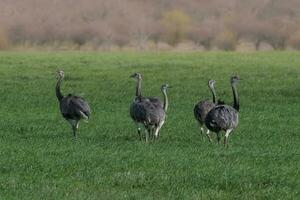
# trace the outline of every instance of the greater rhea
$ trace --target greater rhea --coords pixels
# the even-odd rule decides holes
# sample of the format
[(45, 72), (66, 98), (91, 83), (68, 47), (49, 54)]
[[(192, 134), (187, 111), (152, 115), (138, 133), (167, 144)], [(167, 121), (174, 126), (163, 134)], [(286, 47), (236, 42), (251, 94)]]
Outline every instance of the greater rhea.
[(130, 106), (130, 115), (135, 124), (136, 124), (138, 133), (140, 140), (142, 140), (141, 129), (141, 125), (145, 120), (146, 112), (144, 108), (145, 104), (146, 98), (142, 96), (141, 92), (141, 88), (142, 76), (140, 73), (135, 73), (129, 77), (137, 79), (136, 80), (136, 88), (135, 97), (133, 101)]
[[(164, 97), (163, 107), (161, 104), (156, 104), (158, 103), (148, 101), (148, 103), (145, 103), (146, 119), (144, 123), (147, 130), (146, 141), (147, 137), (151, 136), (151, 138), (158, 139), (160, 135), (160, 130), (162, 127), (164, 123), (166, 118), (166, 114), (168, 107), (169, 101), (168, 103), (167, 89), (171, 87), (167, 84), (163, 84), (161, 87), (161, 91)], [(158, 99), (160, 98), (156, 97), (154, 98)]]
[(81, 97), (72, 95), (73, 94), (68, 94), (67, 96), (63, 96), (61, 92), (61, 84), (64, 77), (64, 72), (60, 70), (60, 71), (57, 72), (58, 76), (58, 80), (56, 86), (56, 95), (58, 99), (61, 113), (64, 118), (70, 123), (73, 131), (73, 135), (76, 139), (77, 137), (76, 132), (78, 128), (79, 122), (81, 119), (88, 120), (90, 116), (90, 108), (87, 102)]
[(205, 122), (207, 128), (213, 132), (217, 133), (217, 140), (219, 144), (220, 142), (220, 133), (222, 130), (225, 131), (224, 142), (224, 146), (228, 146), (228, 138), (230, 134), (238, 125), (239, 100), (236, 86), (237, 82), (241, 79), (237, 76), (232, 76), (230, 80), (231, 85), (233, 93), (233, 106), (225, 105), (219, 105), (210, 110), (206, 117)]
[[(142, 140), (141, 130), (142, 124), (146, 129), (145, 128), (146, 134), (146, 140), (148, 143), (149, 136), (149, 132), (152, 132), (155, 127), (158, 131), (156, 134), (158, 138), (159, 131), (161, 127), (163, 124), (163, 122), (157, 125), (157, 121), (162, 119), (162, 116), (166, 116), (161, 114), (168, 108), (168, 102), (167, 97), (168, 96), (164, 95), (164, 102), (163, 102), (157, 97), (143, 97), (141, 92), (141, 88), (142, 76), (140, 73), (135, 73), (129, 77), (137, 79), (136, 80), (136, 92), (134, 100), (131, 104), (130, 107), (130, 115), (135, 124), (136, 124), (138, 133), (140, 140)], [(162, 89), (163, 93), (166, 93), (165, 89), (169, 86), (167, 85), (163, 85)]]
[[(197, 103), (194, 108), (194, 115), (198, 123), (199, 123), (201, 134), (204, 134), (204, 130), (205, 120), (206, 116), (211, 109), (216, 106), (217, 103), (216, 98), (216, 93), (214, 87), (215, 81), (213, 80), (209, 80), (208, 82), (208, 86), (210, 89), (212, 93), (212, 101), (207, 99), (205, 100), (203, 100)], [(211, 142), (211, 138), (209, 133), (209, 129), (207, 129), (206, 134), (210, 142)]]

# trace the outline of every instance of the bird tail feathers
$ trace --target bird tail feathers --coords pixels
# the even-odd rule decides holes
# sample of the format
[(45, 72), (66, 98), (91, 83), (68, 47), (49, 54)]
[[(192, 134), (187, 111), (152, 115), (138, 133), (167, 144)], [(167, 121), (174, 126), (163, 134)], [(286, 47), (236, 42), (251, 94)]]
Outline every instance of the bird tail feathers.
[(81, 115), (85, 122), (88, 122), (89, 117), (81, 111), (79, 111), (80, 115)]

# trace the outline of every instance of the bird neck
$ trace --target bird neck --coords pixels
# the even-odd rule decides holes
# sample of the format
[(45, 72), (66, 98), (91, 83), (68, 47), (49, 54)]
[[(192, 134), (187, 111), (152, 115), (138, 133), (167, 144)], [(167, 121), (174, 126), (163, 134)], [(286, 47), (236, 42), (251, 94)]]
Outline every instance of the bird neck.
[(137, 80), (136, 91), (136, 97), (140, 97), (141, 95), (141, 79), (139, 79)]
[(166, 91), (162, 91), (164, 97), (164, 101), (163, 108), (165, 112), (167, 111), (168, 107), (168, 99), (167, 92)]
[(232, 84), (232, 88), (234, 101), (233, 106), (238, 112), (239, 110), (239, 100), (237, 91), (236, 86), (235, 84)]
[(63, 98), (63, 96), (60, 89), (61, 83), (63, 78), (61, 77), (59, 77), (59, 78), (56, 85), (56, 95), (59, 101), (61, 101)]
[(213, 99), (213, 103), (216, 104), (217, 103), (216, 98), (216, 93), (214, 87), (215, 86), (209, 86), (210, 89), (212, 93)]

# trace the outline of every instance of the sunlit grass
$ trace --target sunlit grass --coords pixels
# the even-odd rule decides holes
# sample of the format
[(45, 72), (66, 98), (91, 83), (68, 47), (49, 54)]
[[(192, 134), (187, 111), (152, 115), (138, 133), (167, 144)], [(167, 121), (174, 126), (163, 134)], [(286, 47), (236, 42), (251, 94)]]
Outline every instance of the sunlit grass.
[[(2, 116), (0, 124), (0, 197), (6, 199), (184, 199), (296, 199), (299, 191), (299, 129), (300, 53), (295, 52), (239, 53), (77, 53), (23, 53), (1, 52), (0, 57), (0, 88), (1, 100), (0, 109)], [(207, 86), (207, 80), (211, 78), (216, 80), (217, 95), (228, 103), (232, 103), (232, 94), (229, 83), (229, 76), (236, 73), (243, 79), (238, 85), (241, 107), (239, 128), (229, 137), (229, 149), (209, 143), (199, 135), (199, 129), (193, 117), (193, 105), (201, 99), (212, 98)], [(135, 82), (128, 77), (134, 72), (140, 72), (144, 75), (143, 86), (143, 96), (162, 96), (159, 89), (162, 83), (168, 83), (174, 87), (169, 90), (170, 106), (166, 123), (161, 131), (161, 137), (158, 142), (150, 144), (140, 142), (134, 126), (129, 116), (129, 104), (133, 101)], [(54, 91), (56, 80), (54, 73), (57, 69), (63, 69), (66, 75), (61, 89), (65, 95), (71, 93), (84, 96), (91, 106), (92, 112), (90, 123), (80, 123), (77, 142), (73, 140), (70, 127), (61, 117)]]

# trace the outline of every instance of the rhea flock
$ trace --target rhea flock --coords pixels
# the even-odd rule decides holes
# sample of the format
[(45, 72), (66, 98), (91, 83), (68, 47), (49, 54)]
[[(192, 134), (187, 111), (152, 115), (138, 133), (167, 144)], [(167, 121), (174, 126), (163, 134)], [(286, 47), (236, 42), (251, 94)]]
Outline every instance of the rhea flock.
[[(143, 126), (147, 129), (145, 129), (146, 135), (146, 140), (148, 143), (149, 136), (149, 132), (152, 126), (151, 125), (151, 120), (155, 114), (151, 112), (151, 108), (155, 109), (157, 108), (161, 108), (166, 110), (168, 106), (167, 97), (165, 97), (165, 100), (163, 104), (159, 98), (155, 97), (143, 97), (141, 93), (141, 89), (142, 75), (139, 73), (135, 73), (129, 77), (137, 79), (136, 80), (136, 92), (135, 97), (133, 101), (130, 106), (130, 115), (135, 124), (136, 124), (138, 133), (140, 140), (142, 140), (141, 129), (142, 125)], [(159, 129), (158, 131), (157, 135), (159, 133)], [(162, 125), (163, 124), (161, 124), (160, 129)]]
[[(212, 101), (207, 99), (205, 100), (203, 100), (197, 103), (194, 108), (194, 115), (200, 127), (201, 134), (203, 135), (205, 130), (204, 131), (205, 120), (206, 116), (211, 109), (217, 105), (215, 88), (214, 87), (215, 81), (213, 80), (209, 80), (208, 82), (208, 86), (210, 89), (212, 93), (213, 100)], [(211, 138), (209, 133), (211, 132), (207, 128), (206, 135), (211, 143)]]
[(63, 96), (61, 92), (61, 84), (64, 77), (64, 72), (61, 70), (57, 72), (58, 76), (58, 80), (56, 86), (56, 95), (58, 99), (59, 103), (60, 110), (62, 115), (71, 125), (73, 133), (74, 138), (76, 139), (77, 137), (76, 131), (77, 131), (79, 125), (79, 121), (82, 119), (86, 121), (88, 121), (91, 112), (88, 104), (82, 97), (71, 95), (73, 94), (68, 94), (67, 96)]
[(221, 131), (225, 131), (224, 142), (224, 146), (228, 146), (228, 138), (230, 134), (238, 125), (238, 115), (240, 104), (239, 106), (239, 101), (238, 94), (236, 86), (237, 82), (241, 79), (237, 76), (232, 76), (230, 80), (231, 85), (233, 93), (233, 106), (225, 105), (218, 105), (211, 109), (207, 115), (205, 121), (206, 127), (213, 132), (217, 133), (217, 140), (219, 144), (221, 138), (220, 133)]

